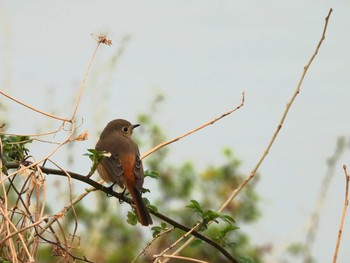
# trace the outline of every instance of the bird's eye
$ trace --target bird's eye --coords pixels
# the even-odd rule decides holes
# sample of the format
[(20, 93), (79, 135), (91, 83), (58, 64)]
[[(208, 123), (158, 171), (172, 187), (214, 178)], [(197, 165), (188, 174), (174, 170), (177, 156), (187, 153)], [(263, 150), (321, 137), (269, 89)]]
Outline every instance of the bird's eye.
[(124, 126), (122, 129), (125, 133), (128, 132), (128, 127)]

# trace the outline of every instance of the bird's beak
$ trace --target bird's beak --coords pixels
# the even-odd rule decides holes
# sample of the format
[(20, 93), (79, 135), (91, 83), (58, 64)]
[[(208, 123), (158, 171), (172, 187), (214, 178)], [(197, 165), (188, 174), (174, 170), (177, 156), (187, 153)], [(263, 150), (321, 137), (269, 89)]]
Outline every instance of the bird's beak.
[(141, 125), (139, 124), (136, 124), (132, 125), (132, 130), (137, 127)]

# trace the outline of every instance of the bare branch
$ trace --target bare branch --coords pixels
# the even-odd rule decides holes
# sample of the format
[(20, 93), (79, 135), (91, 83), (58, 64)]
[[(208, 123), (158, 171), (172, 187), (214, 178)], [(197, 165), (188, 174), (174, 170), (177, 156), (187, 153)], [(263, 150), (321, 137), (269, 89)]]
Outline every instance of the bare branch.
[(136, 258), (133, 259), (131, 263), (135, 263), (141, 255), (145, 253), (146, 251), (154, 242), (155, 241), (160, 237), (164, 235), (169, 233), (175, 229), (174, 227), (167, 229), (160, 233), (155, 236), (151, 241), (147, 243), (146, 247), (143, 249), (142, 250), (136, 257)]
[(3, 244), (7, 239), (11, 238), (16, 235), (24, 231), (25, 230), (35, 226), (41, 224), (41, 222), (47, 219), (46, 215), (45, 217), (43, 217), (39, 220), (38, 220), (35, 222), (20, 229), (7, 235), (6, 237), (1, 240), (0, 239), (0, 244)]
[(208, 126), (213, 124), (219, 120), (231, 114), (245, 105), (244, 104), (245, 95), (243, 91), (242, 95), (242, 99), (240, 105), (239, 105), (235, 108), (230, 110), (219, 117), (213, 119), (186, 133), (168, 141), (161, 143), (152, 149), (150, 150), (142, 156), (142, 159), (146, 158), (148, 156), (154, 152), (172, 143), (177, 141), (202, 129)]
[(191, 230), (187, 232), (183, 235), (176, 241), (168, 247), (161, 252), (160, 254), (152, 256), (154, 257), (154, 262), (161, 262), (159, 261), (164, 255), (164, 254), (173, 248), (180, 242), (188, 236), (194, 231), (195, 231), (200, 227), (201, 223), (199, 221), (195, 226), (190, 229)]

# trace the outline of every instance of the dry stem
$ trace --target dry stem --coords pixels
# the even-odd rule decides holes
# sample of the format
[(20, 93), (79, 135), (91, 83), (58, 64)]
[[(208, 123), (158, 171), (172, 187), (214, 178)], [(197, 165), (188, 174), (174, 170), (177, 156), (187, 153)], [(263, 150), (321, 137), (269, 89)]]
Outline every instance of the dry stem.
[(343, 165), (344, 173), (345, 173), (346, 185), (345, 198), (343, 210), (341, 220), (340, 227), (339, 225), (338, 237), (334, 254), (333, 263), (336, 263), (340, 244), (342, 235), (343, 227), (347, 210), (348, 205), (349, 203), (349, 199), (348, 195), (349, 191), (349, 187), (350, 175), (348, 174), (346, 165)]

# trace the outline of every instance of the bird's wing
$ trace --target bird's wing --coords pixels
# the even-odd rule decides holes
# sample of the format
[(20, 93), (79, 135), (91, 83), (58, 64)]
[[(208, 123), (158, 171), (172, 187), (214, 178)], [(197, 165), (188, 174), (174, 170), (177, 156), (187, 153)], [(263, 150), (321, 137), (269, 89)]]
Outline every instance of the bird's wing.
[(120, 158), (117, 155), (113, 154), (109, 157), (104, 157), (100, 164), (104, 167), (106, 171), (109, 171), (109, 176), (111, 180), (109, 181), (114, 182), (115, 182), (122, 188), (124, 188), (124, 184), (122, 180), (122, 175), (124, 171), (122, 166)]
[(135, 184), (137, 189), (140, 190), (142, 189), (142, 187), (144, 179), (144, 173), (143, 168), (142, 161), (139, 155), (136, 155), (134, 167), (134, 172), (136, 181)]

